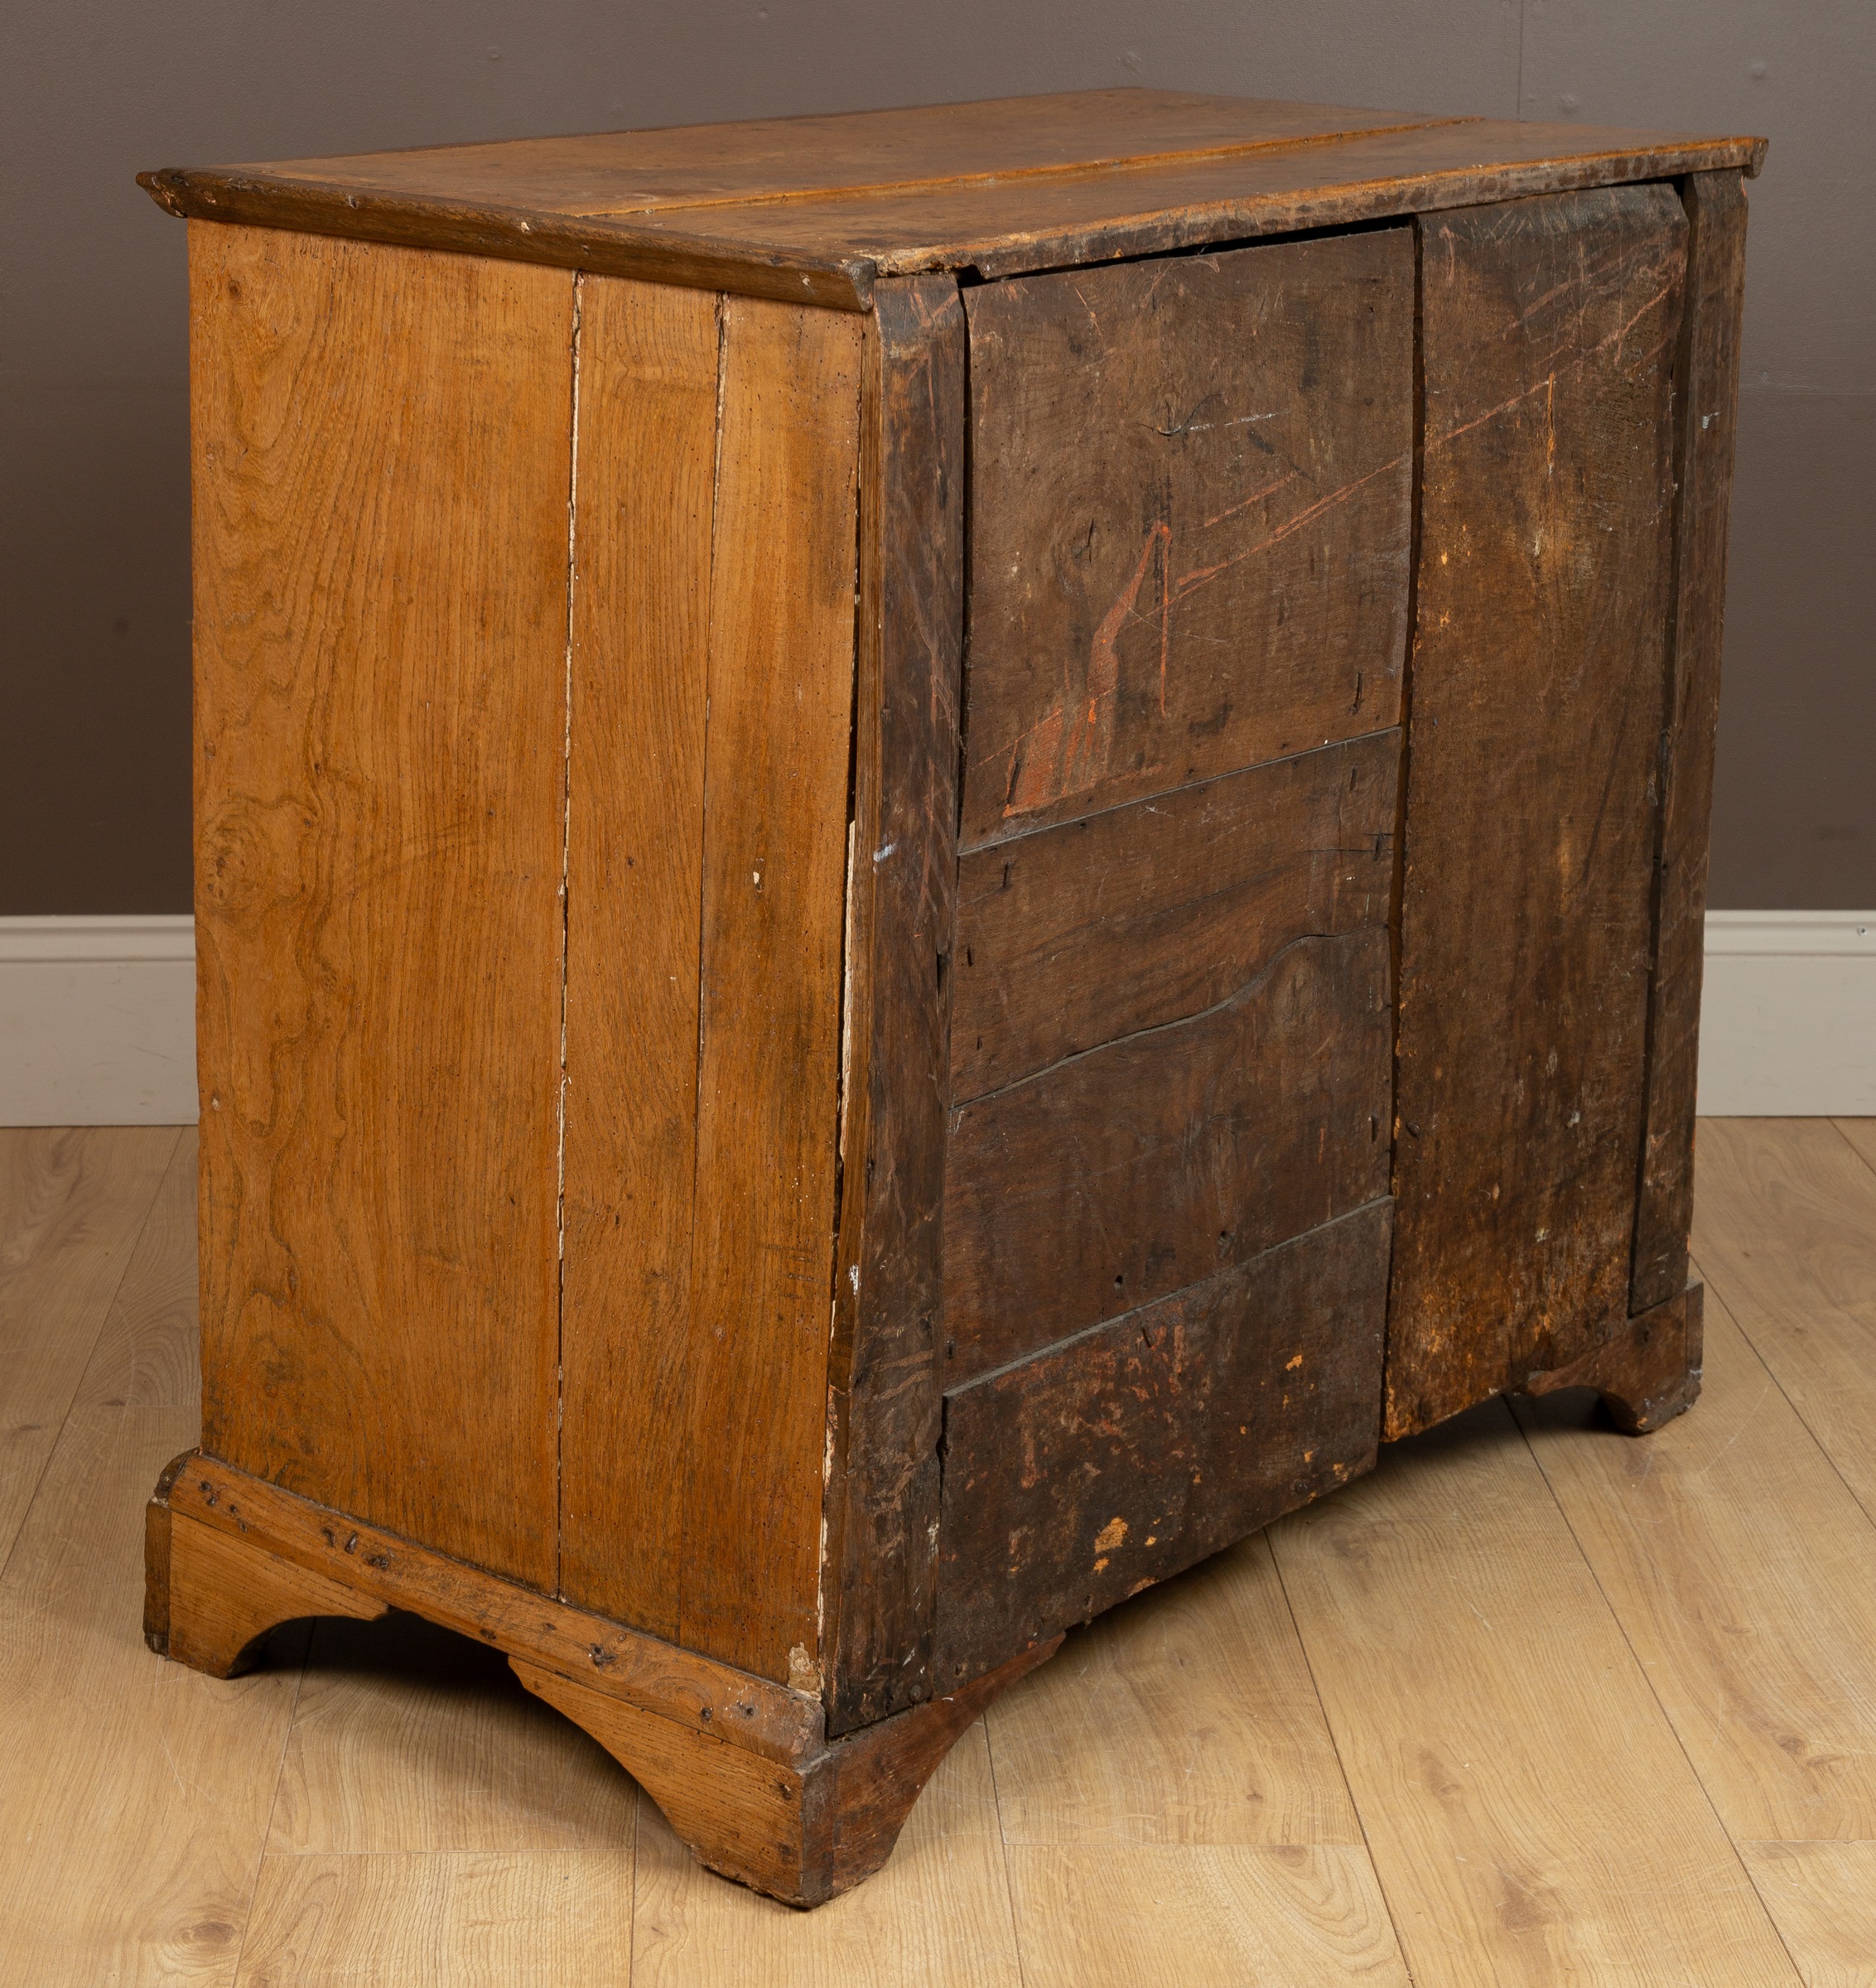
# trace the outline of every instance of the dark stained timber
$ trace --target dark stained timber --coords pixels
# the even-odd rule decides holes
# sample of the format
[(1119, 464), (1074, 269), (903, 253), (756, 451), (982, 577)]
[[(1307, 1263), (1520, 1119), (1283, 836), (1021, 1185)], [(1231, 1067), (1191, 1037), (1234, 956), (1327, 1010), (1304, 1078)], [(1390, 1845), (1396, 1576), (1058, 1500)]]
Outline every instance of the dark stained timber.
[(1218, 1003), (1185, 1019), (1115, 1041), (955, 1110), (947, 1172), (944, 1260), (948, 1387), (1194, 1282), (1387, 1193), (1389, 943), (1379, 923), (1337, 934), (1292, 939)]
[(970, 289), (973, 499), (962, 842), (965, 848), (1396, 723), (1405, 648), (1411, 535), (1412, 241), (1404, 229), (999, 282)]
[(1430, 218), (1422, 226), (1424, 497), (1406, 803), (1396, 1132), (1396, 1219), (1385, 1434), (1397, 1437), (1576, 1357), (1627, 1316), (1641, 1137), (1673, 470), (1669, 414), (1681, 312), (1687, 225), (1671, 187), (1642, 186), (1536, 198)]
[(947, 1686), (991, 1667), (1006, 1653), (1107, 1608), (1371, 1467), (1376, 1453), (1391, 1204), (1383, 1199), (1196, 1285), (984, 1378), (947, 1397), (938, 1676)]
[(1747, 210), (1744, 186), (1738, 172), (1691, 175), (1682, 193), (1690, 227), (1686, 320), (1676, 434), (1677, 503), (1670, 698), (1662, 753), (1664, 795), (1648, 1045), (1647, 1099), (1629, 1306), (1636, 1313), (1670, 1300), (1686, 1282), (1692, 1204), (1695, 1099), (1710, 813), (1736, 405)]
[(1391, 885), (1400, 732), (1395, 731), (1251, 769), (971, 852), (960, 863), (951, 1056), (952, 1097), (960, 1103), (1121, 1036), (1189, 1016), (1226, 997), (1282, 945), (1306, 934), (1340, 932), (1386, 921)]
[(854, 835), (848, 952), (848, 1069), (829, 1409), (836, 1448), (827, 1498), (828, 1583), (832, 1604), (832, 1664), (827, 1697), (830, 1731), (847, 1731), (928, 1698), (938, 1489), (940, 1274), (949, 1004), (946, 963), (954, 920), (958, 696), (961, 669), (966, 327), (954, 282), (948, 274), (881, 283), (862, 352), (862, 488)]

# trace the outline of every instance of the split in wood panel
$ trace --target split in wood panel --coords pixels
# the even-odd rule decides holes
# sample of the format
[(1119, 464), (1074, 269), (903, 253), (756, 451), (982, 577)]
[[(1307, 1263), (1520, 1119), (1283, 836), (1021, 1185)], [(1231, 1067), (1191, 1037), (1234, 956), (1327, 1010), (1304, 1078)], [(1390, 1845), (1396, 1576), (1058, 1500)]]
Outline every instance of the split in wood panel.
[(561, 1054), (567, 507), (571, 466), (573, 276), (527, 265), (204, 223), (191, 228), (196, 844), (205, 1445), (217, 1455), (311, 1497), (544, 1588), (555, 1580), (558, 1127)]
[(1401, 907), (1395, 1185), (1398, 1204), (1385, 1433), (1398, 1437), (1575, 1357), (1627, 1317), (1642, 1130), (1673, 482), (1671, 414), (1687, 228), (1672, 188), (1657, 185), (1546, 196), (1435, 215), (1420, 223), (1425, 408), (1423, 488)]
[(970, 289), (973, 504), (962, 838), (965, 847), (1396, 723), (1405, 649), (1411, 535), (1413, 242), (1405, 229), (1027, 278)]
[(1396, 730), (1226, 775), (970, 852), (960, 862), (951, 1052), (951, 1097), (959, 1104), (1127, 1035), (1189, 1018), (1226, 999), (1285, 946), (1302, 938), (1385, 924), (1391, 888), (1401, 734)]
[(855, 633), (854, 608), (861, 326), (853, 316), (739, 297), (724, 303), (721, 430), (711, 589), (701, 986), (701, 1040), (679, 1641), (745, 1669), (817, 1692), (821, 1686), (818, 1587), (837, 1127), (839, 1028)]
[(1210, 1009), (1062, 1062), (954, 1110), (947, 1165), (944, 1252), (948, 1388), (1218, 1272), (1386, 1194), (1390, 1035), (1388, 939), (1384, 922), (1290, 941)]
[(589, 276), (580, 283), (577, 453), (570, 664), (566, 1030), (565, 1250), (562, 1324), (561, 1590), (572, 1601), (669, 1639), (678, 1637), (687, 1436), (684, 1401), (691, 1321), (711, 511), (717, 445), (720, 302), (710, 293)]

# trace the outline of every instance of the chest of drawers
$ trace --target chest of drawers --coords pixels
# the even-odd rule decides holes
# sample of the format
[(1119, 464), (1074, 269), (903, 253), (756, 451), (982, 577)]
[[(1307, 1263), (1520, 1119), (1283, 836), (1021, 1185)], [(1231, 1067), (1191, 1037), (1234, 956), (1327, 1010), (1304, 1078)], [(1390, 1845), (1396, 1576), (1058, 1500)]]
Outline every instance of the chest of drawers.
[(1695, 1030), (1749, 139), (1661, 137), (1123, 90), (834, 118), (533, 141), (146, 176), (191, 232), (204, 1432), (150, 1508), (149, 1633), (171, 1657), (226, 1674), (278, 1619), (407, 1608), (487, 1640), (631, 1769), (707, 1862), (795, 1903), (814, 1904), (877, 1868), (930, 1768), (987, 1700), (1088, 1617), (1363, 1471), (1378, 1445), (1502, 1391), (1588, 1383), (1635, 1430), (1684, 1407), (1698, 1383), (1700, 1304), (1686, 1276)]

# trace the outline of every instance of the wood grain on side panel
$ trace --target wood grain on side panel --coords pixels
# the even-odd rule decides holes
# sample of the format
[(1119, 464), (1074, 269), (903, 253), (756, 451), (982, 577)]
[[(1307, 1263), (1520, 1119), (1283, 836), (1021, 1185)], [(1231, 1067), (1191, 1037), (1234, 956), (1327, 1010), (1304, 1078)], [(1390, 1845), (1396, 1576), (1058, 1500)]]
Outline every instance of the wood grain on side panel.
[(1421, 224), (1425, 411), (1423, 510), (1405, 828), (1396, 1136), (1396, 1213), (1386, 1434), (1400, 1436), (1574, 1357), (1626, 1319), (1640, 1143), (1672, 469), (1669, 415), (1684, 275), (1686, 222), (1671, 188), (1647, 186), (1550, 196), (1439, 215)]
[(987, 1669), (1028, 1643), (1096, 1614), (1370, 1468), (1376, 1455), (1391, 1204), (1382, 1199), (1166, 1298), (1087, 1331), (947, 1396), (938, 1674), (946, 1686)]
[(1746, 192), (1738, 172), (1692, 175), (1682, 195), (1689, 221), (1689, 268), (1676, 435), (1676, 541), (1668, 712), (1661, 765), (1665, 787), (1655, 916), (1655, 967), (1649, 1020), (1647, 1101), (1629, 1305), (1637, 1313), (1671, 1300), (1686, 1284), (1692, 1209), (1694, 1119), (1710, 809), (1719, 691), (1747, 216)]
[(1227, 996), (1258, 963), (1293, 938), (1384, 923), (1389, 913), (1401, 733), (1397, 730), (1231, 774), (971, 852), (961, 861), (951, 1054), (952, 1097), (961, 1103), (1124, 1035), (1192, 1016)]
[(557, 1133), (567, 552), (573, 277), (565, 270), (200, 223), (191, 227), (196, 849), (205, 1444), (244, 1469), (541, 1586), (554, 1580)]
[(962, 815), (965, 847), (1396, 723), (1404, 656), (1411, 538), (1412, 242), (1401, 229), (1004, 282), (970, 290), (973, 489), (969, 705)]
[(860, 609), (855, 756), (855, 858), (850, 888), (843, 1182), (829, 1387), (832, 1445), (826, 1551), (831, 1622), (830, 1731), (864, 1725), (928, 1697), (938, 1495), (940, 1262), (952, 936), (954, 919), (958, 693), (961, 666), (966, 332), (955, 284), (948, 275), (881, 283), (864, 338)]
[(1390, 959), (1387, 929), (1379, 921), (1338, 934), (1290, 937), (1268, 957), (1247, 963), (1244, 980), (1214, 1006), (1064, 1061), (954, 1110), (947, 1175), (944, 1265), (948, 1387), (1195, 1281), (1387, 1193)]
[(718, 301), (709, 293), (590, 276), (581, 280), (576, 499), (570, 694), (561, 1586), (569, 1600), (669, 1639), (678, 1635), (687, 1434), (683, 1405), (690, 1322), (697, 1075), (698, 951), (703, 855), (706, 675), (718, 383)]
[(832, 1260), (848, 780), (853, 685), (861, 321), (856, 316), (745, 298), (725, 300), (720, 434), (710, 611), (701, 985), (701, 1046), (679, 1641), (756, 1673), (819, 1690), (818, 1586)]

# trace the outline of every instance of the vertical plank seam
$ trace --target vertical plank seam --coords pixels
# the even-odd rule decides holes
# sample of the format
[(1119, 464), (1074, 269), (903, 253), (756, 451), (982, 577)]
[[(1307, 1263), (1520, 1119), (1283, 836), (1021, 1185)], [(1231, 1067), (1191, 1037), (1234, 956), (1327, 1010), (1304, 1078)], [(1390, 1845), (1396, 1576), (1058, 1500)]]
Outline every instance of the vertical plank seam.
[(1635, 1313), (1635, 1284), (1642, 1267), (1650, 1142), (1655, 1129), (1654, 1090), (1661, 987), (1662, 915), (1666, 897), (1664, 871), (1681, 683), (1681, 599), (1687, 503), (1697, 440), (1690, 419), (1695, 337), (1700, 298), (1695, 277), (1701, 227), (1684, 180), (1676, 186), (1687, 229), (1681, 311), (1671, 388), (1670, 434), (1673, 492), (1668, 528), (1669, 555), (1661, 667), (1661, 726), (1656, 753), (1657, 786), (1649, 917), (1650, 954), (1642, 1060), (1640, 1137), (1635, 1157), (1636, 1189), (1631, 1237), (1628, 1312)]
[(1395, 817), (1395, 846), (1389, 921), (1392, 1052), (1391, 1061), (1389, 1193), (1396, 1205), (1396, 1218), (1391, 1225), (1380, 1385), (1381, 1429), (1384, 1434), (1389, 1424), (1390, 1364), (1395, 1268), (1400, 1237), (1401, 1031), (1407, 832), (1413, 740), (1412, 712), (1425, 496), (1425, 426), (1423, 218), (1416, 215), (1410, 225), (1413, 259), (1412, 334), (1411, 361), (1411, 449), (1408, 588), (1399, 722), (1401, 738)]
[(1010, 1916), (1019, 1988), (1026, 1988), (1026, 1972), (1024, 1966), (1022, 1929), (1010, 1864), (1010, 1846), (1002, 1815), (991, 1726), (989, 1706), (981, 1715), (985, 1730), (986, 1758), (991, 1783), (992, 1807), (1005, 1883), (1006, 1900)]
[(1832, 1128), (1849, 1148), (1859, 1162), (1873, 1174), (1876, 1174), (1876, 1164), (1869, 1158), (1845, 1131), (1837, 1117), (1834, 1115), (1828, 1121)]
[(1523, 1416), (1512, 1407), (1510, 1397), (1503, 1397), (1504, 1406), (1594, 1586), (1687, 1766), (1693, 1782), (1714, 1819), (1753, 1895), (1792, 1966), (1794, 1984), (1807, 1980), (1777, 1922), (1765, 1905), (1739, 1848), (1689, 1752), (1676, 1723), (1663, 1702), (1648, 1666), (1643, 1662), (1629, 1635), (1628, 1626), (1604, 1587), (1600, 1576), (1533, 1445)]
[[(168, 1156), (156, 1173), (155, 1185), (135, 1232), (126, 1244), (123, 1268), (98, 1310), (97, 1323), (84, 1362), (80, 1365), (60, 1415), (58, 1429), (34, 1478), (32, 1491), (22, 1508), (13, 1534), (0, 1546), (0, 1580), (4, 1578), (20, 1538), (23, 1537), (52, 1460), (69, 1428), (70, 1416), (102, 1336), (155, 1207), (184, 1128), (176, 1127)], [(85, 1131), (107, 1128), (74, 1128)]]
[(1288, 1592), (1279, 1558), (1267, 1527), (1262, 1537), (1307, 1673), (1349, 1803), (1362, 1836), (1362, 1847), (1391, 1927), (1402, 1968), (1411, 1988), (1415, 1978), (1400, 1918), (1388, 1897), (1387, 1886), (1372, 1850), (1365, 1818), (1361, 1810), (1333, 1723), (1329, 1716), (1304, 1633)]
[[(703, 639), (704, 711), (698, 789), (703, 818), (700, 825), (697, 901), (697, 1041), (692, 1121), (692, 1176), (691, 1188), (691, 1250), (687, 1276), (690, 1297), (685, 1323), (686, 1358), (680, 1411), (687, 1430), (692, 1410), (690, 1341), (696, 1327), (697, 1278), (696, 1217), (701, 1176), (708, 994), (706, 952), (710, 892), (710, 742), (711, 732), (711, 692), (716, 636), (716, 577), (721, 496), (728, 333), (726, 295), (719, 292), (714, 299), (716, 343), (716, 408)], [(692, 1560), (687, 1546), (692, 1527), (693, 1480), (687, 1441), (677, 1527), (680, 1544), (674, 1607), (677, 1643), (687, 1648), (687, 1574)]]
[(563, 694), (562, 868), (560, 888), (559, 1064), (557, 1103), (556, 1307), (554, 1453), (553, 1593), (562, 1593), (562, 1519), (564, 1469), (566, 1273), (565, 1242), (568, 989), (570, 947), (571, 762), (576, 572), (576, 539), (582, 273), (574, 271), (571, 287), (569, 466)]
[(294, 1682), (292, 1703), (282, 1735), (268, 1812), (261, 1832), (241, 1918), (230, 1981), (239, 1983), (261, 1872), (266, 1862), (284, 1772), (285, 1759), (294, 1735), (306, 1667), (319, 1629), (316, 1624), (301, 1645)]

